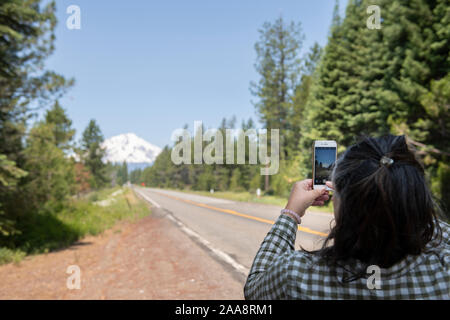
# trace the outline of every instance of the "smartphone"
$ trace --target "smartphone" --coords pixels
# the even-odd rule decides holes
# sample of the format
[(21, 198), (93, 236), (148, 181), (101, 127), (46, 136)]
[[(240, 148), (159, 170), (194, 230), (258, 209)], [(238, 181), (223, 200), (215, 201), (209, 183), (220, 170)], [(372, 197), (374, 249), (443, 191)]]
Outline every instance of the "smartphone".
[(313, 147), (313, 189), (328, 188), (326, 189), (330, 190), (325, 184), (326, 181), (329, 181), (332, 169), (332, 167), (336, 160), (337, 154), (337, 145), (336, 141), (332, 140), (315, 140)]

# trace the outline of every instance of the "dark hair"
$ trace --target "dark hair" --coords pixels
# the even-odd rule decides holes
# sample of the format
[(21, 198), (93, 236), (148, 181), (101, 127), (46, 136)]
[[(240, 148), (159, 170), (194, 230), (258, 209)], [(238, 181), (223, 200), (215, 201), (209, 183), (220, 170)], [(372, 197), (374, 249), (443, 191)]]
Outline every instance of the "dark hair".
[[(387, 268), (402, 260), (408, 255), (417, 255), (423, 252), (427, 244), (437, 235), (441, 233), (437, 217), (438, 209), (426, 182), (423, 168), (406, 142), (405, 137), (390, 135), (378, 138), (366, 138), (346, 150), (336, 163), (331, 178), (334, 185), (337, 204), (335, 211), (335, 224), (327, 238), (320, 253), (327, 262), (336, 265), (350, 259), (357, 259), (366, 267), (343, 281), (351, 281), (365, 275), (367, 266), (372, 265)], [(331, 246), (327, 246), (330, 241), (334, 242)]]

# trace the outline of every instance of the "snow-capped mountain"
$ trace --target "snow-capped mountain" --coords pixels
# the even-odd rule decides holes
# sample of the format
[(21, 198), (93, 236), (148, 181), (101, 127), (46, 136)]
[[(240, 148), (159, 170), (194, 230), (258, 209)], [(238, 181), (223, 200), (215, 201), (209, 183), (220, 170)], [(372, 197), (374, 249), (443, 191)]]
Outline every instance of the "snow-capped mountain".
[(120, 164), (125, 161), (131, 169), (142, 168), (151, 165), (161, 151), (161, 148), (151, 144), (133, 133), (128, 133), (112, 137), (104, 141), (102, 145), (106, 150), (106, 155), (102, 160)]

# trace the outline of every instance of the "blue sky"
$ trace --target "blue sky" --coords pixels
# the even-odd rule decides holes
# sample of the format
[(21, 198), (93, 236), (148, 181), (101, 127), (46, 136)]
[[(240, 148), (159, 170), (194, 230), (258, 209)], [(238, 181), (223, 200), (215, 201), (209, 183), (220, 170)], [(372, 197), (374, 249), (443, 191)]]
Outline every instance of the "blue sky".
[[(56, 50), (47, 62), (47, 67), (66, 76), (75, 78), (76, 84), (60, 102), (67, 110), (77, 131), (77, 139), (91, 118), (97, 119), (106, 138), (123, 133), (131, 132), (160, 147), (171, 143), (170, 137), (173, 130), (188, 124), (191, 131), (195, 120), (201, 120), (208, 127), (217, 127), (223, 117), (237, 116), (239, 122), (250, 117), (257, 120), (249, 87), (249, 82), (259, 80), (254, 68), (255, 57), (254, 44), (258, 38), (258, 30), (265, 21), (273, 21), (281, 14), (286, 21), (301, 21), (305, 37), (304, 45), (305, 51), (316, 41), (322, 46), (326, 44), (335, 0), (269, 0), (205, 0), (173, 1), (131, 0), (127, 1), (85, 0), (57, 0), (58, 22), (56, 33)], [(66, 26), (67, 17), (66, 8), (73, 3), (81, 8), (81, 30), (69, 30)], [(341, 12), (345, 10), (345, 0), (340, 0)]]
[(323, 166), (328, 166), (334, 162), (335, 162), (336, 158), (336, 149), (334, 148), (327, 148), (321, 147), (323, 148), (316, 148), (316, 156), (315, 156), (318, 163), (322, 162)]

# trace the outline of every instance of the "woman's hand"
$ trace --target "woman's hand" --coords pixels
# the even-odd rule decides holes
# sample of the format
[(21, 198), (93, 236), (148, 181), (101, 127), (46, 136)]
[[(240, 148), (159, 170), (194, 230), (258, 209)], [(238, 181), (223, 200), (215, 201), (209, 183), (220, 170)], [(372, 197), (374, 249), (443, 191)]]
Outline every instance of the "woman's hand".
[(313, 189), (312, 179), (307, 179), (302, 181), (296, 182), (293, 186), (288, 202), (285, 208), (293, 211), (297, 213), (300, 217), (304, 215), (307, 208), (312, 205), (316, 205), (319, 206), (324, 205), (324, 201), (329, 200), (329, 192), (325, 189)]
[(327, 181), (326, 184), (326, 186), (330, 188), (330, 190), (331, 188), (333, 192), (334, 191), (334, 187), (332, 182), (331, 181)]

